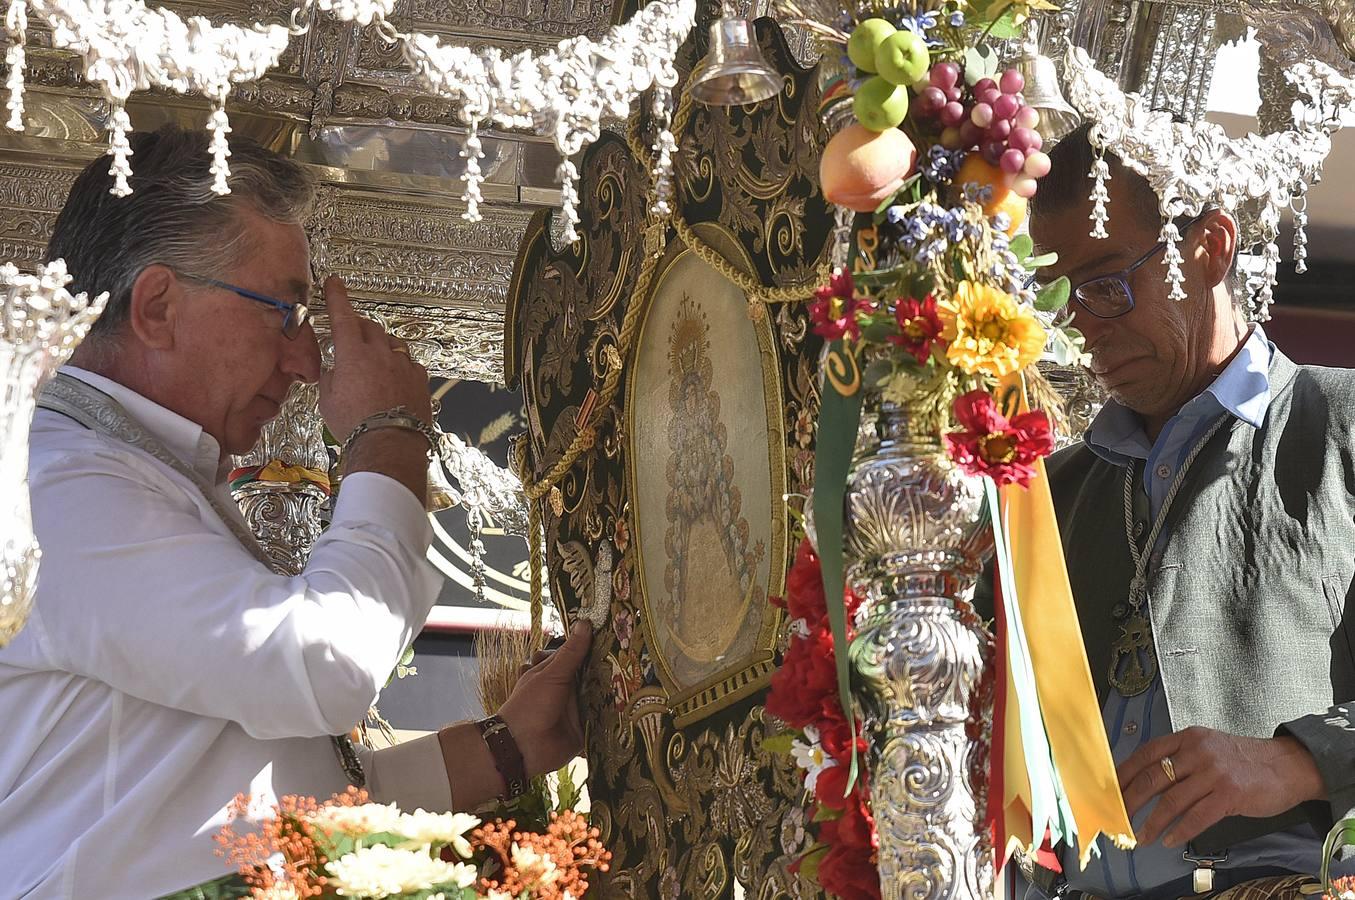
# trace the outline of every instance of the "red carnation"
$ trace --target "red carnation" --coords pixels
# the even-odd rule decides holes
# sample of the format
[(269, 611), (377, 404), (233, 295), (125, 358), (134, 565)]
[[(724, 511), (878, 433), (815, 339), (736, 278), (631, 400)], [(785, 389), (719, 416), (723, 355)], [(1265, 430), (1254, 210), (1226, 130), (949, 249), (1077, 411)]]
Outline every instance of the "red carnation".
[(849, 335), (854, 339), (859, 337), (860, 331), (856, 316), (857, 311), (863, 307), (869, 308), (869, 301), (856, 297), (854, 280), (847, 270), (840, 270), (831, 276), (829, 284), (814, 291), (816, 299), (809, 304), (808, 309), (815, 333), (830, 341)]
[(929, 294), (923, 301), (912, 298), (899, 298), (896, 303), (895, 316), (899, 331), (897, 335), (890, 335), (887, 340), (912, 354), (920, 366), (925, 363), (931, 354), (933, 345), (940, 341), (943, 328), (938, 316), (935, 298)]
[(864, 798), (864, 791), (853, 790), (852, 801), (845, 806), (842, 817), (822, 822), (819, 827), (819, 840), (830, 848), (819, 865), (818, 875), (820, 883), (827, 892), (845, 900), (879, 900), (881, 894), (879, 884), (876, 853), (878, 845), (874, 822)]
[(816, 723), (822, 718), (825, 702), (837, 703), (838, 686), (831, 632), (824, 626), (811, 631), (810, 636), (792, 638), (780, 666), (772, 676), (770, 690), (765, 705), (767, 712), (781, 719), (795, 729)]
[(1009, 420), (999, 412), (990, 394), (982, 390), (974, 390), (956, 399), (954, 405), (955, 417), (965, 429), (945, 435), (947, 449), (951, 459), (969, 475), (989, 475), (1000, 485), (1014, 483), (1025, 487), (1035, 475), (1033, 463), (1053, 450), (1053, 438), (1047, 416), (1041, 410), (1020, 414)]
[(786, 606), (791, 620), (804, 619), (812, 631), (824, 621), (827, 614), (820, 561), (808, 539), (802, 540), (797, 550), (795, 561), (787, 576), (786, 591)]

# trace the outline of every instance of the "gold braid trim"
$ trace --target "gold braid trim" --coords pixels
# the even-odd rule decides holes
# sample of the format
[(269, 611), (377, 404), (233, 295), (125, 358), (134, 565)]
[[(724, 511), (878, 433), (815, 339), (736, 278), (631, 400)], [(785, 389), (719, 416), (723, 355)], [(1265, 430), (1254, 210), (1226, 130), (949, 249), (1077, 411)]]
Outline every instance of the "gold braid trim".
[(629, 357), (657, 264), (660, 259), (667, 222), (660, 217), (651, 217), (643, 239), (644, 253), (636, 281), (617, 341), (617, 348), (605, 355), (607, 370), (603, 383), (588, 419), (580, 425), (575, 436), (561, 457), (539, 481), (531, 482), (525, 441), (521, 442), (519, 473), (528, 507), (531, 627), (533, 638), (540, 636), (543, 599), (543, 547), (544, 537), (540, 505), (543, 499), (595, 443), (598, 423), (615, 398), (625, 362)]
[[(757, 318), (762, 314), (761, 304), (805, 301), (812, 295), (816, 287), (829, 281), (830, 268), (827, 263), (819, 265), (814, 283), (779, 288), (767, 286), (756, 276), (748, 273), (734, 264), (715, 248), (700, 238), (690, 224), (675, 210), (672, 221), (679, 238), (700, 259), (742, 290), (750, 306), (750, 316)], [(627, 142), (633, 154), (652, 170), (655, 164), (651, 151), (639, 138), (640, 117), (633, 117), (627, 132)], [(675, 135), (684, 133), (694, 105), (690, 94), (684, 91), (671, 127)]]

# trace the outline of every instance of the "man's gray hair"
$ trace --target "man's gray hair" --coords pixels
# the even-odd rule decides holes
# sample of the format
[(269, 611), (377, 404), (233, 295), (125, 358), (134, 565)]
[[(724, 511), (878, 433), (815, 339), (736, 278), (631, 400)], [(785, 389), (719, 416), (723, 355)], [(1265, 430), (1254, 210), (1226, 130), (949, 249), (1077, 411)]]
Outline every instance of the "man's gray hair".
[(72, 291), (109, 292), (107, 308), (91, 330), (90, 339), (113, 336), (129, 318), (132, 287), (145, 267), (159, 263), (181, 272), (221, 278), (251, 250), (247, 224), (238, 213), (245, 208), (278, 223), (301, 224), (309, 214), (316, 194), (312, 181), (300, 165), (247, 139), (230, 139), (230, 194), (214, 194), (209, 137), (205, 131), (166, 126), (155, 132), (141, 132), (131, 135), (132, 161), (131, 194), (122, 198), (111, 195), (110, 157), (106, 155), (91, 163), (77, 178), (58, 217), (45, 254), (45, 261), (63, 258), (73, 278)]

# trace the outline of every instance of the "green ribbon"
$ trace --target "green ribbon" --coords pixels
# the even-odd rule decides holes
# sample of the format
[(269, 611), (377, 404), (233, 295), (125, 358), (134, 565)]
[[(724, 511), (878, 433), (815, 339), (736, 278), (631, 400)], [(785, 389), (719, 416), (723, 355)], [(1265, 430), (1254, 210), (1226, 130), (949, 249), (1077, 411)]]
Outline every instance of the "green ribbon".
[(991, 478), (984, 477), (985, 498), (990, 508), (995, 550), (995, 563), (1000, 583), (1006, 627), (1008, 660), (1008, 678), (1017, 696), (1018, 714), (1026, 768), (1031, 789), (1033, 837), (1038, 845), (1047, 827), (1054, 846), (1063, 838), (1071, 845), (1076, 836), (1075, 820), (1052, 757), (1052, 752), (1043, 720), (1030, 654), (1018, 601), (1014, 569), (997, 487)]
[[(854, 350), (839, 339), (830, 345), (825, 356), (825, 374), (818, 424), (813, 495), (814, 526), (825, 594), (827, 613), (832, 633), (840, 701), (854, 737), (856, 730), (847, 648), (843, 544), (845, 495), (862, 409), (862, 381), (859, 363)], [(846, 792), (852, 791), (859, 771), (854, 738)]]

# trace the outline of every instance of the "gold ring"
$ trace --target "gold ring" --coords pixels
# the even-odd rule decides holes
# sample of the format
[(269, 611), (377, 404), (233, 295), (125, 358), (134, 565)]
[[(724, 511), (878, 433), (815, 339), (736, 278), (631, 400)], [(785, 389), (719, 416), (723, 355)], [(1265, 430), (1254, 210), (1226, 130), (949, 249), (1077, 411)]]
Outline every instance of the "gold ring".
[(397, 353), (409, 356), (409, 350), (406, 346), (400, 345), (391, 346), (391, 350), (393, 353)]
[(1161, 767), (1163, 771), (1170, 783), (1176, 783), (1177, 779), (1174, 769), (1174, 766), (1170, 756), (1164, 756), (1160, 761)]

